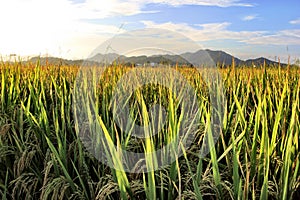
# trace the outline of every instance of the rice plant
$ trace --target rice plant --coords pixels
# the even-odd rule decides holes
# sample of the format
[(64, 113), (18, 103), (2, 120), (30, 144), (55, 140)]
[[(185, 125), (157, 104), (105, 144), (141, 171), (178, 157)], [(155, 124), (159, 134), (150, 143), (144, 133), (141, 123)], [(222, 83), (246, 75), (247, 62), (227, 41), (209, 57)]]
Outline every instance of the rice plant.
[[(87, 120), (87, 129), (103, 130), (102, 137), (94, 138), (95, 144), (102, 144), (104, 136), (107, 147), (100, 155), (105, 156), (112, 167), (99, 161), (86, 147), (78, 134), (86, 134), (76, 118), (79, 112), (73, 107), (76, 88), (80, 86), (74, 82), (80, 71), (78, 66), (42, 66), (39, 62), (26, 64), (19, 62), (12, 63), (2, 62), (0, 66), (0, 182), (0, 196), (4, 199), (268, 199), (300, 199), (300, 153), (299, 149), (300, 115), (300, 69), (291, 67), (287, 69), (263, 66), (259, 68), (241, 67), (219, 69), (226, 100), (221, 121), (223, 126), (219, 138), (214, 145), (209, 133), (212, 131), (210, 124), (212, 107), (208, 90), (209, 86), (202, 77), (201, 73), (190, 67), (180, 67), (176, 68), (195, 89), (199, 108), (196, 133), (188, 149), (177, 143), (183, 155), (163, 168), (137, 173), (127, 172), (121, 160), (122, 156), (121, 148), (133, 152), (151, 152), (161, 148), (176, 137), (183, 119), (180, 109), (181, 100), (166, 87), (156, 84), (149, 84), (139, 88), (127, 100), (131, 107), (130, 114), (134, 123), (148, 126), (147, 131), (154, 131), (158, 124), (148, 124), (154, 116), (160, 121), (165, 120), (158, 133), (142, 139), (133, 136), (132, 127), (124, 125), (125, 130), (121, 130), (113, 119), (111, 109), (114, 90), (122, 76), (133, 68), (120, 65), (108, 67), (100, 79), (94, 79), (91, 73), (93, 96), (81, 96), (93, 106), (82, 104), (78, 109), (86, 109)], [(160, 160), (156, 157), (150, 156), (136, 163), (136, 169), (154, 169)], [(148, 107), (152, 104), (164, 105), (167, 118), (163, 118), (163, 112), (153, 112), (159, 115), (152, 116)], [(207, 133), (210, 151), (205, 157), (201, 157), (201, 146)]]

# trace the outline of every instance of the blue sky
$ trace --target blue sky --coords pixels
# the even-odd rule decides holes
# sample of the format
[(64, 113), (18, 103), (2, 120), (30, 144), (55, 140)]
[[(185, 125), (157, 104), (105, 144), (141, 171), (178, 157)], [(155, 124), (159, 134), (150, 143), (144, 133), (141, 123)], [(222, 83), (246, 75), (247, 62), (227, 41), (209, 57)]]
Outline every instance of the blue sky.
[(99, 45), (106, 40), (120, 33), (137, 29), (148, 28), (160, 28), (178, 32), (193, 40), (204, 48), (216, 50), (223, 50), (243, 59), (265, 56), (270, 59), (280, 58), (285, 61), (289, 55), (292, 61), (300, 57), (300, 14), (299, 10), (300, 0), (272, 0), (256, 0), (252, 1), (246, 0), (185, 0), (181, 1), (175, 0), (109, 0), (18, 0), (2, 0), (0, 8), (0, 22), (2, 26), (0, 34), (0, 53), (3, 57), (13, 53), (24, 56), (31, 55), (50, 55), (71, 58), (85, 58)]

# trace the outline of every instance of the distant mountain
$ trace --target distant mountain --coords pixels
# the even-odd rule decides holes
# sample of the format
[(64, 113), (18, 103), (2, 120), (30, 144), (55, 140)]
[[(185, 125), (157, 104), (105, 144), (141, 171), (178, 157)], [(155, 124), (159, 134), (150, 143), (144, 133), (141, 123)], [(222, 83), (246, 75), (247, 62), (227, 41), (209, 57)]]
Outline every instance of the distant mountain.
[(232, 60), (233, 58), (236, 65), (240, 65), (244, 63), (243, 62), (241, 59), (234, 57), (231, 55), (227, 53), (222, 51), (218, 51), (206, 50), (210, 56), (214, 61), (217, 65), (218, 64), (227, 66), (232, 64)]
[[(280, 63), (272, 61), (263, 57), (259, 57), (261, 58), (251, 59), (249, 59), (244, 62), (243, 64), (246, 66), (260, 66), (264, 65), (264, 63), (268, 66), (273, 65), (277, 65)], [(283, 64), (280, 65), (285, 66), (287, 65), (283, 63)]]
[(47, 65), (45, 64), (60, 66), (80, 66), (84, 64), (86, 65), (90, 65), (90, 66), (99, 64), (100, 63), (90, 60), (86, 60), (82, 59), (78, 60), (70, 60), (61, 58), (53, 57), (47, 57), (35, 56), (37, 57), (33, 57), (26, 61), (25, 62), (35, 63), (39, 62), (42, 65)]
[(214, 62), (216, 64), (223, 64), (226, 66), (231, 65), (232, 63), (232, 58), (234, 58), (236, 64), (239, 65), (244, 61), (234, 57), (233, 56), (222, 51), (214, 51), (210, 50), (206, 49), (208, 50), (200, 50), (194, 53), (188, 53), (180, 54), (194, 65), (205, 63), (210, 63)]
[[(238, 66), (263, 66), (264, 62), (267, 66), (278, 66), (279, 62), (272, 61), (263, 57), (258, 58), (254, 59), (242, 60), (231, 55), (223, 51), (216, 51), (210, 50), (206, 49), (208, 50), (200, 50), (194, 53), (186, 53), (182, 54), (182, 56), (194, 64), (205, 62), (205, 60), (213, 60), (215, 64), (219, 66), (221, 65), (228, 66), (232, 65), (232, 61), (234, 58), (235, 65)], [(286, 66), (286, 64), (282, 64), (282, 66)]]
[(116, 53), (112, 53), (108, 54), (97, 54), (94, 56), (90, 58), (88, 58), (88, 60), (103, 63), (112, 63), (115, 61), (119, 63), (128, 64), (136, 64), (155, 63), (168, 64), (173, 65), (177, 63), (178, 64), (189, 64), (189, 62), (181, 56), (175, 55), (157, 55), (147, 56), (143, 55), (139, 56), (133, 56), (127, 57), (122, 55), (114, 54)]
[(53, 57), (44, 57), (36, 56), (31, 58), (27, 61), (26, 62), (36, 63), (38, 62), (42, 65), (46, 65), (47, 63), (53, 65), (81, 65), (83, 62), (83, 60), (69, 60), (61, 58)]
[(88, 61), (92, 61), (100, 63), (111, 63), (119, 58), (121, 58), (124, 56), (121, 56), (115, 53), (101, 54), (99, 53), (87, 59)]
[[(215, 51), (207, 49), (205, 50), (201, 50), (194, 52), (188, 52), (178, 55), (156, 55), (148, 56), (144, 55), (138, 56), (128, 56), (119, 55), (114, 53), (104, 54), (97, 54), (91, 57), (84, 60), (69, 60), (60, 58), (52, 57), (34, 57), (29, 60), (29, 62), (35, 62), (39, 61), (43, 65), (47, 64), (62, 65), (88, 65), (107, 64), (111, 64), (115, 62), (126, 65), (140, 65), (149, 64), (153, 65), (162, 64), (176, 65), (174, 64), (183, 65), (202, 65), (206, 66), (213, 63), (219, 66), (228, 66), (232, 65), (232, 60), (234, 59), (236, 66), (262, 66), (264, 63), (268, 66), (278, 66), (278, 62), (272, 61), (268, 59), (262, 57), (254, 59), (242, 60), (231, 55), (223, 51)], [(283, 67), (286, 64), (282, 64)]]
[(147, 56), (143, 55), (139, 56), (130, 56), (132, 57), (121, 56), (117, 54), (98, 54), (88, 59), (93, 61), (100, 62), (106, 61), (106, 63), (111, 63), (116, 60), (118, 63), (129, 64), (135, 64), (156, 63), (161, 63), (173, 65), (177, 64), (182, 65), (191, 65), (189, 64), (198, 65), (208, 65), (212, 63), (216, 64), (219, 66), (228, 66), (232, 65), (233, 58), (236, 66), (263, 66), (264, 62), (268, 65), (278, 65), (278, 63), (262, 57), (255, 59), (249, 59), (245, 61), (231, 55), (223, 51), (215, 51), (207, 49), (205, 50), (199, 50), (193, 53), (189, 52), (184, 53), (179, 55), (168, 55), (170, 54), (163, 55), (159, 55)]

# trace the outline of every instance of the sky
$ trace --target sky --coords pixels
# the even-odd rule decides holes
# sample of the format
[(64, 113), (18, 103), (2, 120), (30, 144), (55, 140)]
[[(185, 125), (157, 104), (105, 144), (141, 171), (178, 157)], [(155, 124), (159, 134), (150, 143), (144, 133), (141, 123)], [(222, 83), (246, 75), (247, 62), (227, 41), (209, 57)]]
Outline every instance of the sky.
[(222, 50), (242, 59), (264, 57), (274, 60), (279, 59), (286, 61), (290, 55), (291, 63), (300, 57), (300, 0), (294, 0), (182, 0), (72, 0), (0, 0), (0, 54), (3, 59), (15, 54), (24, 57), (28, 56), (45, 55), (61, 57), (71, 59), (83, 59), (89, 56), (93, 50), (104, 42), (120, 34), (139, 29), (150, 28), (166, 29), (181, 34), (195, 42), (204, 49)]

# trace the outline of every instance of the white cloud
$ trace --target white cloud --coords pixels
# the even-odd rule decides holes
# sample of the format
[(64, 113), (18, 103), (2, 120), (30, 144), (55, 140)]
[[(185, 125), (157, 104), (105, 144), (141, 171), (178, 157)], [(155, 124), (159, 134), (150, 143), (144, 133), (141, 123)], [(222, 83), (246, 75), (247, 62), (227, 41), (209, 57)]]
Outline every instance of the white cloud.
[(264, 45), (300, 45), (300, 29), (296, 29), (292, 30), (284, 30), (273, 33), (274, 34), (263, 35), (259, 37), (255, 37), (242, 41), (249, 44)]
[(182, 1), (174, 0), (147, 0), (143, 2), (150, 3), (160, 3), (167, 4), (172, 6), (191, 5), (196, 5), (211, 6), (228, 7), (232, 6), (251, 7), (254, 5), (249, 3), (244, 3), (239, 0), (186, 0)]
[[(141, 13), (157, 12), (155, 11), (143, 11), (143, 8), (150, 3), (160, 3), (172, 6), (177, 6), (189, 4), (198, 5), (220, 6), (224, 7), (231, 6), (249, 6), (236, 0), (212, 0), (214, 1), (202, 0), (198, 1), (192, 0), (181, 1), (169, 0), (147, 0), (143, 1), (137, 0), (87, 0), (82, 3), (75, 4), (68, 0), (8, 0), (1, 4), (0, 11), (0, 23), (3, 28), (0, 34), (0, 45), (1, 43), (0, 55), (7, 55), (14, 53), (23, 55), (40, 54), (48, 53), (56, 56), (79, 57), (85, 56), (96, 46), (90, 46), (89, 49), (87, 44), (92, 45), (96, 45), (115, 34), (125, 31), (119, 28), (120, 24), (114, 25), (103, 25), (87, 23), (85, 19), (101, 19), (113, 16), (128, 15), (133, 15)], [(98, 37), (99, 42), (96, 41)]]
[(119, 15), (127, 16), (132, 15), (143, 13), (154, 13), (159, 11), (143, 11), (142, 9), (146, 1), (130, 0), (124, 0), (126, 1), (118, 0), (87, 0), (83, 3), (79, 4), (77, 4), (77, 7), (81, 10), (86, 11), (82, 17), (83, 18), (99, 18), (97, 19), (104, 18)]
[(75, 6), (81, 10), (78, 14), (85, 18), (103, 18), (118, 15), (123, 15), (125, 16), (138, 14), (143, 13), (153, 13), (160, 12), (156, 10), (150, 11), (144, 11), (143, 8), (148, 4), (154, 3), (157, 4), (163, 4), (175, 7), (185, 5), (194, 5), (209, 6), (228, 7), (232, 6), (247, 7), (251, 7), (255, 4), (244, 3), (240, 0), (185, 0), (181, 1), (175, 0), (108, 0), (87, 0)]
[(196, 25), (202, 27), (203, 30), (218, 31), (224, 30), (231, 24), (227, 22), (222, 22), (224, 23), (212, 23), (202, 24), (198, 24)]
[(187, 5), (194, 5), (213, 6), (226, 7), (235, 6), (239, 6), (244, 7), (242, 6), (250, 7), (254, 5), (249, 3), (244, 3), (239, 0), (186, 0), (182, 1), (174, 0), (147, 0), (143, 2), (152, 3), (161, 3), (170, 5), (174, 6)]
[(174, 0), (108, 0), (110, 1), (104, 0), (86, 0), (85, 2), (77, 5), (77, 7), (81, 9), (86, 11), (84, 17), (85, 18), (102, 18), (114, 16), (121, 15), (125, 16), (138, 14), (143, 13), (151, 13), (160, 12), (155, 10), (151, 11), (144, 11), (143, 8), (148, 4), (152, 3), (169, 5), (170, 6), (176, 7), (184, 5), (193, 5), (210, 6), (227, 7), (234, 6), (247, 7), (251, 7), (254, 5), (249, 3), (244, 3), (239, 0), (186, 0), (182, 1)]
[(242, 20), (245, 21), (249, 21), (253, 20), (257, 18), (257, 15), (250, 15), (243, 17)]
[[(147, 28), (158, 28), (167, 29), (181, 33), (200, 44), (206, 44), (203, 48), (223, 50), (242, 59), (256, 58), (257, 57), (263, 56), (269, 59), (274, 59), (275, 57), (280, 57), (282, 62), (287, 62), (289, 55), (292, 58), (299, 58), (300, 56), (299, 52), (300, 38), (300, 29), (284, 30), (274, 32), (264, 31), (234, 31), (228, 30), (230, 23), (226, 22), (221, 23), (203, 24), (199, 24), (192, 26), (184, 23), (178, 24), (169, 22), (167, 23), (158, 24), (151, 21), (143, 21), (143, 22)], [(289, 52), (285, 51), (287, 46), (291, 46), (296, 48), (290, 48)]]
[[(190, 38), (199, 44), (206, 44), (203, 48), (223, 50), (231, 54), (239, 57), (243, 59), (247, 59), (251, 57), (255, 58), (258, 57), (263, 56), (267, 58), (272, 59), (276, 56), (281, 58), (283, 62), (287, 62), (288, 55), (295, 57), (299, 57), (300, 55), (298, 50), (294, 50), (290, 52), (284, 51), (286, 46), (291, 46), (300, 45), (300, 29), (288, 30), (284, 30), (275, 32), (261, 31), (232, 31), (227, 29), (231, 24), (227, 22), (208, 24), (198, 24), (193, 26), (183, 23), (177, 24), (169, 22), (167, 23), (158, 24), (151, 21), (143, 21), (143, 22), (147, 28), (157, 28), (166, 29), (180, 33)], [(220, 43), (215, 43), (216, 41), (220, 41)]]
[(166, 31), (166, 29), (158, 29), (144, 28), (146, 29), (135, 30), (127, 32), (111, 39), (100, 46), (95, 53), (104, 53), (102, 52), (111, 53), (115, 53), (125, 55), (140, 55), (163, 54), (173, 54), (181, 53), (189, 51), (196, 51), (200, 49), (199, 44), (187, 38), (183, 35), (177, 32), (171, 31)]
[(262, 35), (266, 32), (262, 31), (231, 31), (226, 28), (231, 24), (227, 22), (220, 23), (200, 24), (196, 24), (196, 27), (201, 27), (201, 29), (196, 28), (189, 25), (185, 23), (182, 23), (178, 24), (170, 22), (166, 23), (158, 24), (151, 21), (142, 21), (146, 27), (147, 28), (157, 28), (166, 29), (178, 32), (187, 36), (195, 41), (199, 42), (212, 40), (227, 39), (241, 40), (245, 40), (245, 38), (251, 38), (263, 36)]
[(292, 24), (300, 24), (300, 18), (294, 20), (292, 20), (288, 23)]
[[(0, 6), (0, 23), (2, 27), (0, 34), (0, 45), (1, 43), (0, 55), (7, 55), (14, 53), (21, 55), (30, 55), (43, 54), (47, 53), (55, 56), (78, 57), (83, 57), (88, 55), (95, 46), (114, 34), (124, 31), (124, 30), (112, 25), (91, 24), (83, 21), (80, 19), (96, 17), (98, 12), (87, 8), (83, 9), (79, 6), (74, 4), (67, 0), (54, 0), (50, 1), (44, 0), (10, 0)], [(100, 11), (102, 17), (105, 15)]]
[[(87, 0), (82, 3), (75, 4), (68, 0), (8, 0), (0, 5), (0, 22), (1, 26), (0, 39), (1, 48), (0, 55), (7, 55), (14, 53), (22, 55), (43, 54), (47, 53), (55, 56), (59, 56), (71, 58), (78, 57), (82, 58), (86, 56), (99, 44), (114, 35), (126, 31), (122, 28), (119, 28), (120, 24), (114, 25), (104, 25), (92, 23), (88, 23), (85, 19), (101, 19), (113, 16), (128, 15), (133, 15), (141, 13), (158, 12), (156, 11), (144, 11), (145, 6), (150, 3), (158, 3), (172, 6), (191, 5), (217, 6), (221, 7), (238, 6), (253, 6), (252, 4), (244, 3), (239, 0), (187, 0), (183, 1), (171, 0), (146, 0), (142, 1), (138, 0)], [(201, 31), (185, 24), (179, 24), (167, 23), (160, 25), (150, 22), (144, 21), (145, 25), (162, 26), (160, 27), (175, 30), (181, 29), (184, 34), (201, 41), (216, 38), (236, 38), (247, 37), (255, 33), (250, 32), (236, 33), (225, 30), (230, 23), (212, 24), (204, 24), (200, 25)]]
[[(234, 31), (228, 30), (230, 23), (226, 22), (220, 23), (198, 24), (194, 27), (189, 25), (185, 23), (181, 23), (177, 24), (172, 22), (164, 23), (159, 24), (151, 21), (141, 21), (147, 28), (157, 28), (166, 29), (178, 32), (185, 35), (190, 38), (194, 40), (199, 42), (204, 41), (227, 39), (235, 40), (247, 44), (253, 44), (276, 45), (300, 45), (300, 29), (287, 30), (283, 30), (275, 32), (261, 31)], [(195, 28), (196, 27), (201, 27), (201, 29)]]

